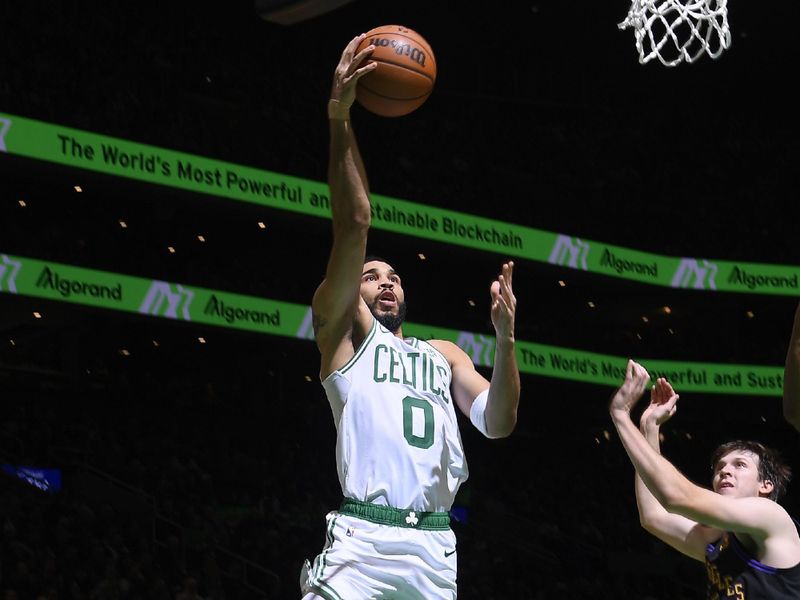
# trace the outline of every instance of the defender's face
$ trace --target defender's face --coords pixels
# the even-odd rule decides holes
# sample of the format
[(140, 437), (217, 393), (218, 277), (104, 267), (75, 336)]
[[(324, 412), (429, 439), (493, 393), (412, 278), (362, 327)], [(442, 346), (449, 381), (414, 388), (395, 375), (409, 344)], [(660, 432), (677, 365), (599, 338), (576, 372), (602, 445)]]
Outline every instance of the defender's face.
[(398, 316), (401, 310), (401, 306), (404, 302), (404, 293), (400, 277), (391, 266), (384, 262), (378, 261), (371, 261), (364, 264), (361, 280), (360, 289), (361, 296), (376, 318), (380, 315), (389, 315)]
[(771, 482), (764, 482), (759, 479), (759, 457), (749, 452), (740, 450), (734, 450), (720, 458), (714, 468), (712, 484), (713, 490), (722, 495), (738, 498), (751, 497), (757, 497), (763, 494), (768, 494), (771, 487)]

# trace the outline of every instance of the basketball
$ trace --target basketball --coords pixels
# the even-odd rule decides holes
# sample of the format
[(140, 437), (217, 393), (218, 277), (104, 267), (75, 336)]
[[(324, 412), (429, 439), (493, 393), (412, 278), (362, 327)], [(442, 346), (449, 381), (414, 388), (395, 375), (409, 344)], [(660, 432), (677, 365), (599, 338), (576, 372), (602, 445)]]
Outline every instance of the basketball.
[(378, 115), (386, 117), (394, 117), (406, 115), (420, 107), (431, 94), (437, 74), (436, 62), (431, 48), (427, 41), (415, 31), (399, 25), (387, 25), (371, 29), (357, 48), (356, 53), (371, 45), (376, 47), (369, 60), (379, 64), (374, 70), (359, 79), (356, 91), (356, 100), (368, 110)]

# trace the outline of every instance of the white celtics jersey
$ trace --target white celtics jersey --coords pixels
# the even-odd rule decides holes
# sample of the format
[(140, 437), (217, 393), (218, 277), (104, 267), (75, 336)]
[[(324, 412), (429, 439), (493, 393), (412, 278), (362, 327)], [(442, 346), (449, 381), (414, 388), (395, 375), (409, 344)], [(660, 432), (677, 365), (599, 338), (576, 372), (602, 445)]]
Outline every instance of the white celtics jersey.
[(337, 469), (344, 497), (397, 508), (444, 512), (450, 509), (459, 485), (467, 479), (468, 472), (450, 388), (451, 370), (447, 359), (427, 342), (410, 338), (402, 341), (373, 319), (372, 327), (350, 361), (322, 382), (331, 406), (337, 430)]

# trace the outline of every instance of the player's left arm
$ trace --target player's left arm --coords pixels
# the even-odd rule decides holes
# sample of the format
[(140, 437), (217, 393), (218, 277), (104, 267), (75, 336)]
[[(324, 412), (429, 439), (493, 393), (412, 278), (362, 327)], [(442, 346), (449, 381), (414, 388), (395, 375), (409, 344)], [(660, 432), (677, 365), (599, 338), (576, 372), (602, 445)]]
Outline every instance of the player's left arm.
[[(515, 352), (514, 324), (516, 301), (512, 287), (513, 261), (503, 265), (502, 272), (490, 288), (492, 300), (491, 315), (496, 334), (496, 351), (491, 382), (477, 372), (469, 356), (454, 343), (438, 341), (435, 346), (444, 353), (451, 365), (452, 375), (451, 388), (454, 400), (461, 411), (474, 422), (481, 418), (480, 425), (475, 424), (489, 438), (508, 437), (516, 426), (520, 391), (520, 379)], [(485, 400), (485, 408), (473, 406), (477, 400), (481, 405)], [(486, 392), (485, 398), (480, 396)]]

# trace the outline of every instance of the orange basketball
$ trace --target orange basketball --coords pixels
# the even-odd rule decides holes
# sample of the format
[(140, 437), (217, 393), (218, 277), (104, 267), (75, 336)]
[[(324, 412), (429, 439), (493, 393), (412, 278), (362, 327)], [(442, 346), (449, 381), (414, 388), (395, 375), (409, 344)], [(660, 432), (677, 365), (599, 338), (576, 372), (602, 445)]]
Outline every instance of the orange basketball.
[(370, 45), (374, 45), (375, 49), (369, 60), (379, 63), (377, 67), (371, 72), (359, 79), (356, 91), (356, 97), (359, 103), (370, 111), (381, 116), (394, 117), (409, 114), (423, 104), (431, 93), (437, 74), (436, 62), (430, 46), (426, 40), (413, 30), (397, 25), (387, 25), (371, 29), (357, 48), (357, 52)]

